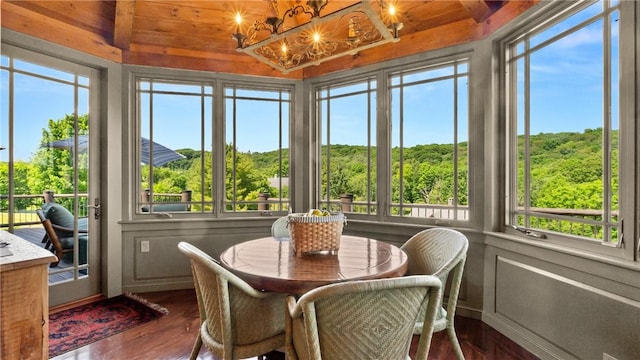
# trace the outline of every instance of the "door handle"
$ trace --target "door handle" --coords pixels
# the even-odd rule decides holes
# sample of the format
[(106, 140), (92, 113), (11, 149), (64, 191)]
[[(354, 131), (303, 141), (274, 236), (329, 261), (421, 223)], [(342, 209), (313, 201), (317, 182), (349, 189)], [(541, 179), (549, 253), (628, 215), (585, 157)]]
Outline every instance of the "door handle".
[(87, 208), (93, 208), (94, 210), (94, 217), (96, 220), (100, 218), (101, 214), (101, 209), (100, 211), (101, 205), (98, 197), (94, 199), (94, 205), (87, 205)]

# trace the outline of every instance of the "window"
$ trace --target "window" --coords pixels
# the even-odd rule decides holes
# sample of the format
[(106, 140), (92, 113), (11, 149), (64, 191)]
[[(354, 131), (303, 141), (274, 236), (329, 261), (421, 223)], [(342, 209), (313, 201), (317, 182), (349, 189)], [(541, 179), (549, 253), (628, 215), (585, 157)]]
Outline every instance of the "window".
[(316, 108), (320, 137), (319, 160), (320, 207), (334, 212), (339, 211), (397, 220), (404, 219), (414, 222), (423, 222), (427, 219), (468, 222), (468, 132), (469, 112), (468, 59), (463, 58), (435, 65), (378, 71), (375, 76), (326, 85), (315, 87)]
[(506, 171), (507, 199), (506, 224), (536, 238), (573, 239), (620, 247), (620, 201), (621, 197), (620, 154), (626, 148), (621, 142), (619, 51), (620, 39), (620, 3), (613, 1), (601, 1), (567, 9), (563, 14), (506, 44), (506, 109), (508, 158)]
[(140, 132), (138, 151), (140, 181), (140, 204), (139, 209), (140, 213), (201, 212), (211, 212), (213, 208), (212, 177), (213, 141), (213, 83), (191, 83), (141, 78), (137, 80), (138, 112)]
[(468, 60), (462, 59), (452, 63), (417, 69), (405, 70), (392, 73), (389, 79), (391, 124), (391, 200), (390, 215), (396, 217), (407, 217), (430, 218), (455, 221), (469, 221), (468, 176), (468, 125), (469, 111)]
[(222, 85), (222, 81), (194, 81), (154, 79), (140, 76), (137, 80), (137, 113), (140, 134), (137, 145), (137, 159), (139, 174), (139, 189), (138, 214), (156, 214), (172, 216), (181, 214), (216, 213), (286, 212), (288, 208), (289, 120), (291, 109), (291, 90), (268, 87), (254, 87), (234, 85)]
[(256, 210), (263, 211), (289, 211), (288, 193), (289, 145), (288, 140), (291, 105), (291, 95), (289, 90), (279, 90), (257, 89), (227, 85), (225, 89), (225, 185), (224, 211), (233, 212)]
[[(1, 111), (0, 121), (0, 198), (1, 228), (29, 240), (36, 240), (38, 245), (46, 234), (40, 215), (56, 225), (71, 229), (67, 231), (55, 230), (65, 250), (49, 271), (49, 284), (65, 283), (82, 278), (87, 279), (91, 269), (97, 264), (94, 242), (99, 238), (99, 207), (99, 167), (96, 162), (99, 157), (99, 127), (97, 122), (99, 111), (99, 99), (98, 94), (100, 74), (97, 70), (3, 43), (0, 59), (0, 105)], [(85, 289), (78, 288), (79, 293), (86, 293)], [(49, 243), (51, 250), (55, 252), (54, 245)]]
[(317, 116), (321, 123), (321, 146), (320, 150), (321, 168), (321, 188), (320, 207), (331, 212), (350, 212), (373, 215), (377, 213), (376, 199), (376, 80), (372, 78), (355, 82), (321, 87), (316, 90)]

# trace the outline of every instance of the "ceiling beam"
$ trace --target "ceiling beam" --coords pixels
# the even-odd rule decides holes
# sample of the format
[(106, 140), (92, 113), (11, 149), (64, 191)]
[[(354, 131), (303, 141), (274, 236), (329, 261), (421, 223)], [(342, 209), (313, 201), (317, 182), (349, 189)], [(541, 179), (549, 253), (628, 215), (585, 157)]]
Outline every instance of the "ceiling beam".
[(476, 23), (481, 23), (493, 14), (495, 10), (493, 10), (485, 0), (460, 0), (461, 5), (468, 11)]
[(122, 63), (122, 50), (109, 44), (110, 39), (106, 39), (101, 35), (80, 28), (51, 17), (34, 12), (24, 7), (20, 6), (21, 1), (13, 3), (6, 1), (0, 1), (0, 12), (2, 15), (2, 28), (13, 30), (28, 35), (102, 58), (118, 63)]
[(131, 0), (116, 0), (116, 6), (114, 26), (114, 45), (119, 48), (127, 51), (130, 47), (132, 37), (133, 23), (135, 12), (135, 8), (136, 2)]

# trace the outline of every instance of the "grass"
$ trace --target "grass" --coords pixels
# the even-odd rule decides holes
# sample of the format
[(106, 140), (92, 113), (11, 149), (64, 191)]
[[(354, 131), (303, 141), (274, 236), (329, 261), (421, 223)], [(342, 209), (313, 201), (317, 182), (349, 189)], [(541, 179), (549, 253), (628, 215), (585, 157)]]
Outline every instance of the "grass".
[[(14, 223), (24, 224), (29, 223), (39, 224), (40, 221), (35, 211), (31, 211), (27, 210), (28, 211), (14, 213)], [(4, 228), (8, 227), (9, 219), (9, 214), (6, 212), (0, 212), (0, 226)]]

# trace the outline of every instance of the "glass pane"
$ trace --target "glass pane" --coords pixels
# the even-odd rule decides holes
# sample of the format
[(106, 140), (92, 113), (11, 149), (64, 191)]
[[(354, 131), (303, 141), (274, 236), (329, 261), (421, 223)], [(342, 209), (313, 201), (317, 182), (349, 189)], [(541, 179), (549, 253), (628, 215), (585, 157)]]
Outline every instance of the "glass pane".
[[(226, 188), (225, 211), (287, 211), (289, 207), (288, 194), (288, 140), (290, 104), (283, 99), (290, 99), (290, 92), (252, 89), (236, 89), (235, 94), (243, 97), (228, 97), (225, 101), (225, 136), (227, 147), (225, 170)], [(225, 94), (233, 94), (229, 89), (225, 89)]]
[(52, 68), (39, 65), (33, 63), (18, 59), (14, 59), (14, 68), (20, 70), (37, 75), (44, 76), (68, 82), (74, 82), (75, 75), (71, 73), (57, 70)]
[[(517, 208), (512, 210), (512, 219), (517, 220), (517, 225), (608, 242), (617, 243), (618, 210), (619, 132), (619, 30), (618, 12), (614, 11), (609, 18), (598, 17), (603, 5), (599, 3), (545, 30), (536, 37), (536, 44), (549, 40), (569, 29), (575, 30), (522, 57), (517, 64), (516, 92), (518, 149), (516, 172), (517, 178)], [(611, 38), (605, 40), (607, 33)]]
[[(602, 10), (602, 1), (600, 1), (591, 5), (585, 9), (562, 21), (544, 30), (540, 33), (532, 37), (531, 38), (530, 45), (532, 48), (537, 46), (541, 43), (550, 39), (564, 31), (565, 31), (577, 25), (590, 18), (599, 14)], [(565, 41), (569, 41), (568, 44), (572, 43), (569, 38), (565, 38)], [(594, 33), (601, 35), (601, 33)]]
[[(531, 137), (529, 141), (531, 175), (530, 173), (531, 206), (545, 212), (551, 212), (569, 216), (576, 216), (569, 209), (589, 209), (599, 214), (603, 209), (603, 117), (603, 51), (601, 41), (596, 43), (576, 41), (594, 33), (602, 33), (602, 22), (599, 21), (575, 33), (536, 52), (531, 55), (530, 118)], [(550, 230), (563, 231), (558, 224), (549, 224)], [(576, 235), (592, 236), (590, 232)], [(575, 44), (567, 48), (566, 43)], [(551, 68), (545, 64), (555, 64)]]
[(154, 80), (153, 85), (153, 92), (173, 92), (177, 93), (198, 94), (202, 93), (202, 86), (199, 84), (192, 84), (160, 82), (155, 82)]
[(524, 137), (525, 131), (525, 124), (526, 118), (525, 114), (526, 104), (525, 98), (527, 93), (525, 88), (526, 66), (526, 62), (524, 58), (520, 58), (517, 62), (517, 79), (516, 83), (517, 93), (516, 104), (517, 122), (516, 126), (517, 132), (517, 145), (516, 176), (517, 195), (516, 198), (518, 208), (524, 208), (528, 202), (525, 191), (526, 186), (525, 181), (525, 171), (528, 165), (528, 164), (525, 158), (525, 141)]
[[(403, 216), (468, 220), (468, 159), (467, 155), (468, 133), (468, 79), (464, 76), (455, 78), (454, 65), (443, 67), (436, 67), (416, 72), (403, 80), (414, 80), (411, 84), (403, 83), (402, 89), (393, 89), (391, 93), (392, 140), (392, 215)], [(466, 63), (461, 63), (463, 70), (467, 67)]]
[(451, 65), (443, 68), (437, 68), (426, 70), (422, 70), (417, 72), (411, 73), (405, 73), (403, 77), (403, 83), (407, 84), (440, 78), (443, 77), (452, 76), (454, 69)]
[[(8, 210), (16, 232), (29, 228), (35, 228), (43, 233), (40, 239), (44, 237), (44, 229), (36, 213), (37, 208), (44, 210), (44, 215), (57, 225), (67, 227), (69, 231), (56, 231), (63, 247), (74, 250), (64, 252), (60, 257), (60, 262), (52, 269), (52, 273), (59, 273), (55, 276), (51, 275), (51, 281), (67, 281), (73, 279), (74, 272), (81, 277), (88, 276), (87, 195), (88, 191), (89, 157), (89, 121), (88, 116), (89, 92), (87, 88), (78, 88), (76, 92), (72, 83), (61, 82), (54, 79), (46, 79), (28, 74), (15, 73), (13, 87), (13, 148), (14, 160), (13, 165), (14, 175), (11, 179), (13, 183), (14, 208)], [(54, 195), (53, 199), (57, 208), (54, 215), (43, 202), (44, 191)], [(8, 123), (8, 113), (3, 115), (3, 129)], [(33, 103), (46, 104), (46, 106), (33, 107)], [(45, 68), (34, 66), (41, 72), (47, 72)], [(80, 270), (73, 268), (74, 264), (84, 267)], [(51, 75), (60, 73), (52, 70)], [(3, 90), (3, 100), (7, 96)]]
[(368, 82), (361, 82), (357, 83), (354, 83), (346, 85), (330, 86), (330, 96), (332, 97), (359, 92), (367, 91), (368, 87)]
[[(142, 213), (157, 212), (195, 212), (212, 211), (213, 197), (212, 164), (213, 135), (212, 131), (213, 97), (205, 93), (212, 93), (212, 85), (164, 82), (154, 83), (148, 88), (154, 88), (151, 94), (138, 92), (140, 126), (141, 130), (140, 147), (141, 198), (140, 209)], [(140, 87), (147, 87), (143, 81)]]
[[(2, 91), (0, 98), (0, 176), (0, 194), (8, 194), (8, 169), (9, 153), (8, 149), (9, 143), (9, 133), (8, 129), (9, 125), (9, 95), (8, 91)], [(0, 89), (8, 89), (9, 79), (9, 72), (5, 70), (0, 70)], [(0, 199), (0, 211), (4, 212), (8, 209), (5, 205), (6, 199)]]
[(469, 168), (468, 159), (469, 130), (468, 125), (469, 112), (467, 99), (468, 99), (469, 90), (468, 77), (458, 79), (458, 99), (457, 126), (457, 154), (458, 158), (457, 163), (457, 201), (452, 202), (459, 207), (455, 217), (460, 220), (469, 220), (468, 215), (468, 207), (469, 203), (468, 192), (468, 172)]
[(373, 214), (376, 210), (373, 204), (376, 200), (375, 187), (376, 161), (375, 156), (376, 134), (375, 121), (375, 81), (364, 81), (357, 84), (353, 83), (343, 86), (338, 86), (339, 96), (331, 89), (331, 99), (317, 102), (321, 110), (322, 140), (322, 153), (321, 208), (334, 212), (354, 212), (368, 214)]

